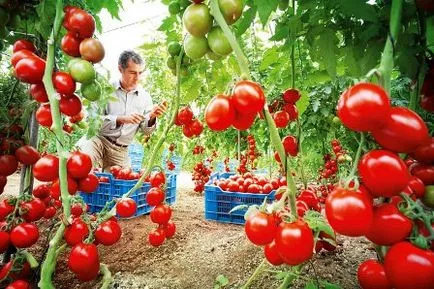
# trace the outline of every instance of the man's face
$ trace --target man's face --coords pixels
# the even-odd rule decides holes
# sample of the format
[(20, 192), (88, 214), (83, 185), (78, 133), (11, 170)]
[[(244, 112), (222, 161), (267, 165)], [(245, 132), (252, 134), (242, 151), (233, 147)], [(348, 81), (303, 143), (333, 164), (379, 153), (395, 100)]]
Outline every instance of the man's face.
[(125, 89), (132, 89), (136, 87), (140, 79), (140, 77), (143, 71), (143, 64), (138, 64), (134, 63), (132, 60), (128, 60), (127, 66), (124, 70), (120, 65), (119, 68), (121, 75), (121, 82)]

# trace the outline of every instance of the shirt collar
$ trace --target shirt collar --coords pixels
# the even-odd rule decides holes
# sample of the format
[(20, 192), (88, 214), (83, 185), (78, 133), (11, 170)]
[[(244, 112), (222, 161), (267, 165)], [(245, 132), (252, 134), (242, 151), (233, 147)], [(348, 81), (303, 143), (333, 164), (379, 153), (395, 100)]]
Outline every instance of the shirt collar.
[[(116, 83), (116, 90), (123, 90), (121, 91), (127, 92), (127, 91), (122, 88), (121, 84), (121, 80), (119, 79)], [(129, 93), (133, 92), (138, 95), (139, 91), (138, 87), (137, 87), (133, 90), (128, 92)]]

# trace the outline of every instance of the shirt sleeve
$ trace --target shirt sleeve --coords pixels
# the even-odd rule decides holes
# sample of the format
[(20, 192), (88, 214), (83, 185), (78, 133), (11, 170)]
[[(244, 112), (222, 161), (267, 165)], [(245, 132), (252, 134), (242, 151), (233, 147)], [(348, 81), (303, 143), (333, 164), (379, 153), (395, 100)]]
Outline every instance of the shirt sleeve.
[(117, 127), (117, 116), (115, 115), (105, 115), (103, 119), (104, 121), (104, 125), (110, 129), (116, 129)]

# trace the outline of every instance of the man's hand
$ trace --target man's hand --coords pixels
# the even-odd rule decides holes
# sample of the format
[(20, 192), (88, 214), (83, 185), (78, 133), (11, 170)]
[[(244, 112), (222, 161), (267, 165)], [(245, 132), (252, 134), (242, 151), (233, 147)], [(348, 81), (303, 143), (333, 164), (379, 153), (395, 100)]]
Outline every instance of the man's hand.
[(117, 116), (117, 117), (116, 121), (118, 125), (123, 124), (138, 124), (144, 120), (144, 116), (140, 114), (136, 113), (132, 113), (129, 115)]
[(150, 114), (150, 118), (152, 119), (153, 118), (160, 117), (167, 111), (168, 105), (167, 101), (163, 101), (161, 104), (154, 106)]

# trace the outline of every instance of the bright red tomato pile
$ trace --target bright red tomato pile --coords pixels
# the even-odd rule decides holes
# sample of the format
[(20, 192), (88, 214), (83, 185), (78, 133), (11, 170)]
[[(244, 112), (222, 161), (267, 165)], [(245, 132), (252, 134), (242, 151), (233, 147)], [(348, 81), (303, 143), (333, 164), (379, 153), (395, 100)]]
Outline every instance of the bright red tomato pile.
[(203, 125), (200, 121), (199, 119), (195, 118), (193, 113), (190, 107), (187, 106), (180, 109), (176, 117), (175, 121), (175, 125), (180, 126), (182, 126), (182, 130), (184, 135), (188, 138), (193, 138), (198, 136), (202, 133), (203, 129)]
[(274, 190), (275, 190), (282, 186), (286, 186), (286, 177), (269, 179), (263, 176), (257, 176), (250, 172), (248, 172), (241, 175), (231, 175), (228, 179), (224, 179), (214, 180), (214, 185), (216, 185), (224, 191), (233, 192), (247, 193), (262, 194), (267, 194)]

